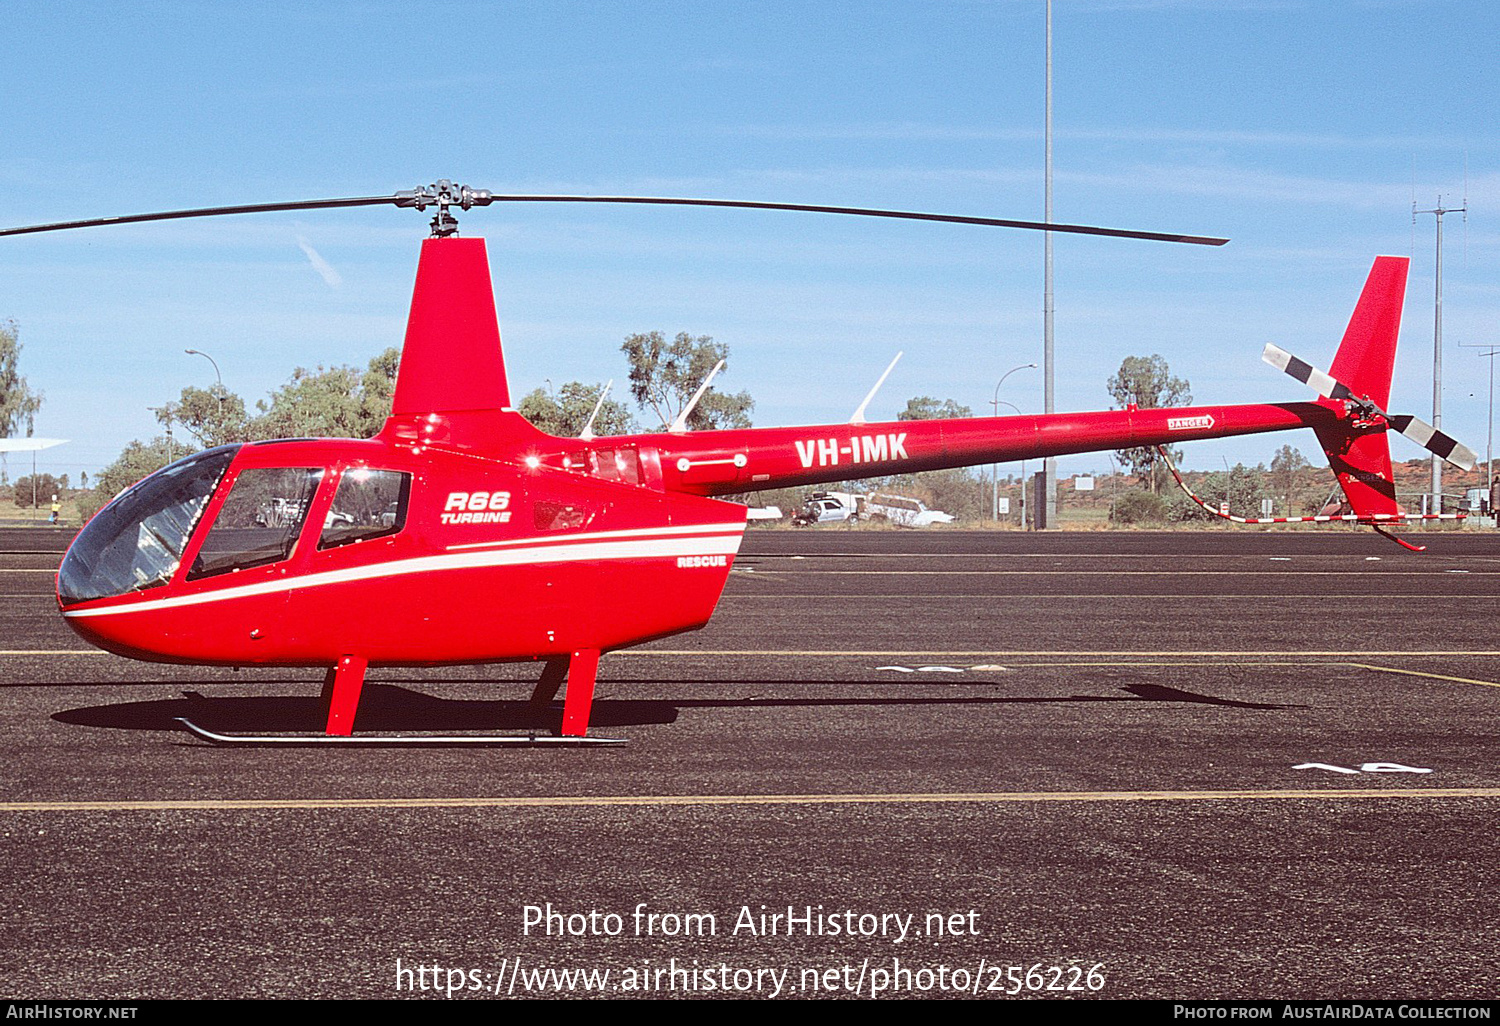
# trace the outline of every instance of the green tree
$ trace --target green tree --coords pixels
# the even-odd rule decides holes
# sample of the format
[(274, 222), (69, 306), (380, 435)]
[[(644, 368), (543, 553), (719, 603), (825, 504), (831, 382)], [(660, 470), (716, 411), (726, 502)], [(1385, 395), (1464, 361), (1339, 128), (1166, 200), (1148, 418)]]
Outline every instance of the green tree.
[(948, 399), (941, 402), (930, 396), (919, 396), (909, 400), (905, 409), (897, 414), (897, 419), (905, 421), (916, 420), (947, 419), (968, 418), (973, 416), (972, 408), (958, 404), (954, 399)]
[(919, 496), (929, 508), (951, 514), (960, 520), (977, 521), (988, 516), (984, 484), (973, 475), (968, 468), (951, 468), (943, 470), (929, 471), (915, 475), (919, 488), (925, 491), (925, 497)]
[[(718, 362), (728, 358), (728, 347), (706, 335), (695, 337), (680, 332), (669, 343), (660, 331), (628, 335), (621, 348), (630, 364), (629, 378), (631, 392), (641, 410), (659, 422), (659, 430), (670, 426)], [(709, 388), (686, 420), (690, 430), (703, 430), (750, 427), (754, 404), (748, 392), (728, 394)]]
[(206, 390), (191, 386), (184, 388), (178, 401), (169, 403), (158, 412), (158, 419), (164, 421), (169, 417), (175, 423), (181, 425), (200, 448), (209, 448), (226, 443), (247, 440), (251, 437), (250, 422), (244, 400), (239, 396), (217, 385), (213, 389)]
[(39, 412), (43, 396), (29, 388), (25, 379), (19, 372), (19, 360), (22, 347), (17, 326), (13, 320), (0, 323), (0, 436), (12, 436), (24, 425), (27, 437), (33, 433), (35, 415)]
[[(953, 468), (902, 476), (895, 479), (898, 488), (907, 481), (924, 495), (919, 496), (930, 508), (949, 513), (963, 520), (977, 520), (986, 516), (983, 483), (967, 468)], [(905, 409), (897, 414), (897, 419), (903, 421), (967, 418), (973, 416), (972, 410), (950, 398), (941, 401), (929, 396), (919, 396), (909, 400)]]
[[(1148, 357), (1126, 357), (1117, 374), (1108, 379), (1107, 387), (1119, 410), (1132, 405), (1142, 409), (1184, 406), (1192, 402), (1189, 383), (1184, 379), (1173, 377), (1165, 360), (1159, 354)], [(1154, 447), (1137, 447), (1117, 451), (1116, 455), (1124, 465), (1155, 493), (1159, 492), (1161, 470), (1159, 457)]]
[[(1226, 473), (1218, 471), (1207, 474), (1194, 486), (1194, 492), (1205, 502), (1214, 507), (1221, 503), (1227, 504), (1229, 514), (1245, 517), (1259, 517), (1261, 500), (1268, 497), (1264, 464), (1254, 469), (1238, 463)], [(1222, 522), (1220, 518), (1208, 512), (1183, 494), (1169, 505), (1168, 519), (1177, 522), (1203, 521)]]
[[(34, 419), (41, 406), (42, 393), (30, 391), (25, 378), (19, 374), (19, 360), (22, 347), (19, 338), (19, 331), (14, 321), (0, 322), (0, 437), (12, 437), (24, 424), (25, 436), (31, 436), (34, 429)], [(0, 484), (4, 484), (8, 476), (2, 455), (0, 458)]]
[[(562, 385), (554, 397), (539, 387), (523, 397), (517, 408), (523, 417), (545, 433), (561, 437), (576, 437), (580, 434), (598, 403), (601, 387), (573, 381)], [(623, 403), (606, 398), (591, 426), (595, 436), (612, 436), (632, 433), (634, 425), (630, 410)]]
[(49, 505), (54, 494), (60, 494), (67, 485), (50, 474), (40, 473), (35, 476), (35, 488), (32, 476), (24, 476), (17, 479), (13, 488), (15, 506), (22, 508), (37, 507)]
[(180, 444), (174, 444), (170, 449), (164, 435), (149, 442), (131, 441), (119, 456), (95, 477), (93, 490), (79, 498), (80, 514), (85, 521), (126, 488), (153, 472), (166, 466), (175, 459), (185, 455)]
[(1108, 518), (1111, 522), (1126, 524), (1163, 522), (1167, 515), (1167, 504), (1160, 496), (1150, 492), (1138, 490), (1133, 490), (1121, 494), (1111, 503)]
[(1271, 481), (1276, 495), (1283, 500), (1285, 515), (1296, 515), (1292, 509), (1293, 497), (1296, 491), (1300, 471), (1310, 467), (1309, 461), (1295, 448), (1290, 445), (1283, 445), (1276, 452), (1270, 465)]
[[(188, 436), (202, 448), (229, 442), (296, 437), (370, 437), (379, 431), (391, 409), (400, 351), (391, 347), (371, 360), (363, 373), (352, 367), (297, 369), (288, 382), (256, 405), (260, 413), (248, 418), (244, 401), (229, 390), (185, 388), (178, 402), (169, 403), (158, 412), (158, 420), (183, 426)], [(80, 512), (87, 519), (123, 489), (193, 450), (192, 442), (160, 436), (150, 442), (133, 441), (95, 478), (93, 491), (80, 499)]]
[(390, 413), (400, 350), (390, 348), (371, 360), (363, 374), (354, 367), (317, 368), (316, 372), (297, 367), (289, 381), (267, 399), (256, 403), (259, 414), (248, 423), (248, 435), (254, 439), (306, 437), (342, 437), (367, 438), (377, 433)]

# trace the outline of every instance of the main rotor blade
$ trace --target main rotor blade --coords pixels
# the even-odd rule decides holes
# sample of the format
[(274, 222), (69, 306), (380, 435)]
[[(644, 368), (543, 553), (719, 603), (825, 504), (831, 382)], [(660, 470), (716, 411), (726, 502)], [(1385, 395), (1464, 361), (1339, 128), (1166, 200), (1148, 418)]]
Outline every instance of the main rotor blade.
[(87, 219), (0, 229), (0, 237), (98, 226), (226, 215), (393, 204), (422, 210), (431, 205), (485, 206), (493, 202), (522, 203), (582, 203), (628, 205), (667, 205), (808, 212), (966, 224), (1215, 246), (1229, 242), (1224, 238), (1119, 229), (1095, 226), (858, 207), (673, 197), (493, 194), (482, 190), (448, 189), (448, 183), (440, 183), (445, 189), (418, 189), (387, 196), (339, 198), (201, 208)]
[(238, 214), (361, 206), (396, 203), (396, 196), (327, 199), (203, 208), (98, 218), (0, 229), (0, 237), (98, 226)]
[(1214, 246), (1225, 245), (1229, 240), (1224, 238), (1119, 229), (1082, 225), (857, 207), (693, 198), (615, 196), (525, 195), (495, 194), (491, 197), (494, 202), (584, 203), (671, 205), (795, 211), (919, 220), (1106, 236)]

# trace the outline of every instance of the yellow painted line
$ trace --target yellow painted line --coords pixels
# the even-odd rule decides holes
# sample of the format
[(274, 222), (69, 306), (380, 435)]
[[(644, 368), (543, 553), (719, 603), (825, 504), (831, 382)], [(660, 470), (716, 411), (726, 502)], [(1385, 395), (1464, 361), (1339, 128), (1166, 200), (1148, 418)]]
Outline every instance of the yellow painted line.
[[(853, 552), (795, 553), (742, 551), (738, 559), (775, 559), (809, 561), (837, 558), (880, 559), (895, 558), (928, 559), (1030, 559), (1039, 560), (1088, 559), (1092, 560), (1113, 559), (1243, 560), (1257, 562), (1351, 561), (1370, 562), (1369, 557), (1353, 554), (1317, 553), (1278, 557), (1237, 553), (1169, 553), (1130, 553), (1114, 551), (1045, 553), (1041, 552), (1004, 553), (1000, 552)], [(1447, 562), (1465, 560), (1480, 562), (1500, 562), (1495, 558), (1455, 552), (1446, 556), (1427, 556), (1422, 558)], [(1388, 557), (1376, 557), (1375, 561), (1396, 561), (1407, 557), (1395, 554)]]
[(1401, 668), (1351, 662), (1347, 665), (1380, 672), (1421, 677), (1470, 684), (1494, 687), (1500, 687), (1500, 683), (1488, 681), (1409, 670)]
[[(1024, 600), (1028, 605), (1037, 601), (1124, 600), (1180, 601), (1194, 603), (1209, 601), (1237, 602), (1250, 600), (1275, 601), (1290, 599), (1328, 601), (1327, 592), (1301, 594), (1284, 592), (1258, 594), (1232, 592), (1198, 594), (1186, 593), (1088, 593), (1041, 594), (1025, 595)], [(910, 592), (894, 593), (859, 593), (860, 601), (920, 599), (924, 603), (939, 600), (996, 600), (1016, 597), (1000, 593), (954, 593), (945, 591), (937, 595), (921, 595)], [(822, 597), (818, 592), (794, 593), (784, 591), (776, 593), (748, 593), (726, 592), (721, 599), (721, 603), (743, 600), (785, 602), (790, 599), (805, 598), (814, 599)], [(1402, 591), (1402, 601), (1416, 600), (1453, 601), (1457, 596), (1467, 605), (1500, 600), (1500, 595), (1472, 595), (1456, 596), (1451, 592), (1423, 594)]]
[(1102, 803), (1108, 802), (1237, 801), (1500, 798), (1500, 787), (1436, 788), (1391, 788), (1138, 791), (1050, 791), (971, 793), (777, 794), (728, 795), (473, 797), (384, 798), (228, 799), (0, 802), (0, 813), (41, 812), (127, 812), (512, 808), (785, 805)]
[(105, 655), (109, 654), (102, 649), (89, 649), (57, 650), (28, 650), (24, 649), (12, 650), (0, 650), (0, 656), (46, 656), (69, 655)]

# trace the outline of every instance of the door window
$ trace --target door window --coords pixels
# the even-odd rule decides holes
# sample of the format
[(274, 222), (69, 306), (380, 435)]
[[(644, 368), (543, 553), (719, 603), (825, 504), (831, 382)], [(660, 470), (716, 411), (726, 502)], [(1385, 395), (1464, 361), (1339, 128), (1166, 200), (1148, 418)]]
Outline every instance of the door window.
[(250, 468), (239, 473), (204, 542), (188, 575), (188, 581), (285, 560), (290, 556), (323, 472), (321, 468)]

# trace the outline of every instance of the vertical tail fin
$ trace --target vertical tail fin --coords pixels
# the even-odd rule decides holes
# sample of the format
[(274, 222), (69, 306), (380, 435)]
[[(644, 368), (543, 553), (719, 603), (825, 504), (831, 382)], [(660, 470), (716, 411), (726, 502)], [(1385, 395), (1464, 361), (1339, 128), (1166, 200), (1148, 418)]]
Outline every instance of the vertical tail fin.
[(1397, 341), (1403, 305), (1409, 262), (1407, 258), (1384, 256), (1376, 258), (1329, 372), (1333, 377), (1347, 386), (1357, 395), (1367, 397), (1383, 409), (1388, 407)]
[[(1355, 396), (1369, 399), (1383, 410), (1388, 404), (1409, 262), (1407, 258), (1384, 256), (1376, 258), (1330, 370), (1331, 376), (1346, 385)], [(1363, 516), (1399, 514), (1386, 431), (1359, 432), (1343, 421), (1317, 430), (1318, 438), (1354, 513)]]

